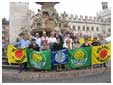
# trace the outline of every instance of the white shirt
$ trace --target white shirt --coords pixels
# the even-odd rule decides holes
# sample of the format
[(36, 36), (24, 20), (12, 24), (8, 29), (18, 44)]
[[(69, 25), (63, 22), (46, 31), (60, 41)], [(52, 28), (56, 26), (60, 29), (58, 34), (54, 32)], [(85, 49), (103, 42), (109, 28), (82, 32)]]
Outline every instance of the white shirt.
[(48, 39), (48, 43), (53, 43), (57, 42), (56, 38), (54, 37), (49, 37)]
[(35, 36), (36, 41), (36, 45), (37, 43), (40, 48), (41, 45), (41, 38), (36, 38)]
[(46, 36), (47, 37), (42, 36), (41, 39), (42, 41), (46, 40), (48, 43), (48, 37)]

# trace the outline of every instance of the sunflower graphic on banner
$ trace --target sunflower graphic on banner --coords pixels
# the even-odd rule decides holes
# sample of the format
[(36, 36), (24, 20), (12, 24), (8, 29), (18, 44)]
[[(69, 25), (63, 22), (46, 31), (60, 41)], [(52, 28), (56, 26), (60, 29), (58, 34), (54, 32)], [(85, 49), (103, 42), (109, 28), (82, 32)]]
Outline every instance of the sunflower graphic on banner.
[(69, 58), (68, 56), (69, 60), (69, 64), (68, 64), (70, 68), (78, 68), (91, 66), (91, 47), (81, 47), (83, 48), (78, 48), (71, 50), (69, 50)]
[(9, 64), (13, 63), (20, 64), (26, 62), (27, 62), (26, 51), (26, 49), (18, 49), (13, 46), (13, 45), (8, 45), (7, 51), (8, 61)]
[(51, 63), (50, 58), (51, 54), (50, 56), (50, 50), (41, 51), (41, 52), (36, 51), (28, 49), (27, 48), (28, 62), (28, 67), (32, 67), (38, 69), (43, 69), (47, 70), (51, 69)]
[(109, 61), (111, 57), (111, 43), (109, 43), (104, 46), (93, 46), (92, 49), (92, 64), (100, 64), (105, 63)]
[(52, 52), (52, 64), (56, 65), (57, 64), (66, 64), (68, 61), (68, 50), (66, 49), (61, 49), (63, 50), (53, 51)]

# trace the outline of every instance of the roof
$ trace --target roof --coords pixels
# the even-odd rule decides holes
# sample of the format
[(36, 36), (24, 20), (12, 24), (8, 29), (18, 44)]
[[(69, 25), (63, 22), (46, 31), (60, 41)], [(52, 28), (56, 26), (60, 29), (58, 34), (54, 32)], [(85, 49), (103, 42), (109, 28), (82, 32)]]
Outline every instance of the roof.
[(41, 5), (43, 5), (45, 3), (51, 3), (58, 4), (60, 2), (34, 2)]

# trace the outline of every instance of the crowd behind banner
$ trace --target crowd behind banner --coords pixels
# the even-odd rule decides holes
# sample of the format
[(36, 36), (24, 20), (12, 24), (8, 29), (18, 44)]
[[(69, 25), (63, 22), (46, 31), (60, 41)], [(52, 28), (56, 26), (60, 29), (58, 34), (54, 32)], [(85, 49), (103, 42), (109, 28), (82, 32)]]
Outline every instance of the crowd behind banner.
[[(102, 66), (106, 67), (106, 62), (110, 59), (106, 59), (107, 57), (105, 56), (108, 56), (110, 58), (110, 44), (107, 44), (107, 43), (104, 36), (102, 35), (98, 36), (94, 36), (92, 40), (92, 38), (85, 35), (86, 36), (80, 36), (73, 34), (75, 33), (70, 33), (62, 32), (64, 33), (55, 32), (51, 32), (51, 36), (49, 38), (46, 34), (46, 32), (43, 32), (43, 34), (40, 38), (39, 33), (36, 33), (36, 35), (29, 38), (28, 35), (24, 35), (22, 39), (18, 40), (15, 44), (12, 44), (15, 46), (9, 45), (8, 48), (7, 53), (8, 57), (8, 61), (10, 64), (12, 60), (10, 59), (16, 58), (16, 62), (21, 63), (20, 68), (20, 70), (25, 69), (28, 67), (32, 67), (40, 69), (56, 69), (56, 70), (69, 67), (73, 68), (77, 68), (85, 66), (91, 66), (92, 62), (93, 64), (101, 64), (95, 66)], [(100, 63), (98, 61), (96, 60), (100, 60)], [(78, 64), (75, 66), (76, 62)], [(12, 56), (12, 58), (10, 57), (8, 56)], [(91, 60), (94, 59), (94, 61)], [(98, 57), (101, 56), (100, 58)], [(85, 65), (80, 65), (83, 64)], [(94, 53), (93, 51), (94, 49)], [(97, 46), (99, 47), (96, 47)], [(26, 56), (28, 57), (25, 57)], [(93, 58), (94, 57), (96, 58)]]

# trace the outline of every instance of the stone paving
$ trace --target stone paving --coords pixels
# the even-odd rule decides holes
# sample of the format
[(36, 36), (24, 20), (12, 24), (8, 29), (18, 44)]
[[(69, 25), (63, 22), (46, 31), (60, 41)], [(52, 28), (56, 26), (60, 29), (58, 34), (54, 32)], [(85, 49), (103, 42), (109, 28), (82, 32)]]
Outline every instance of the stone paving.
[(30, 71), (19, 73), (18, 74), (18, 70), (9, 70), (3, 69), (2, 72), (2, 78), (6, 77), (13, 78), (19, 80), (37, 80), (52, 79), (65, 79), (74, 78), (78, 78), (91, 75), (95, 75), (100, 74), (106, 72), (111, 72), (111, 68), (109, 67), (108, 69), (102, 68), (88, 69), (76, 70), (66, 71), (58, 72), (54, 71), (50, 72), (36, 72)]

